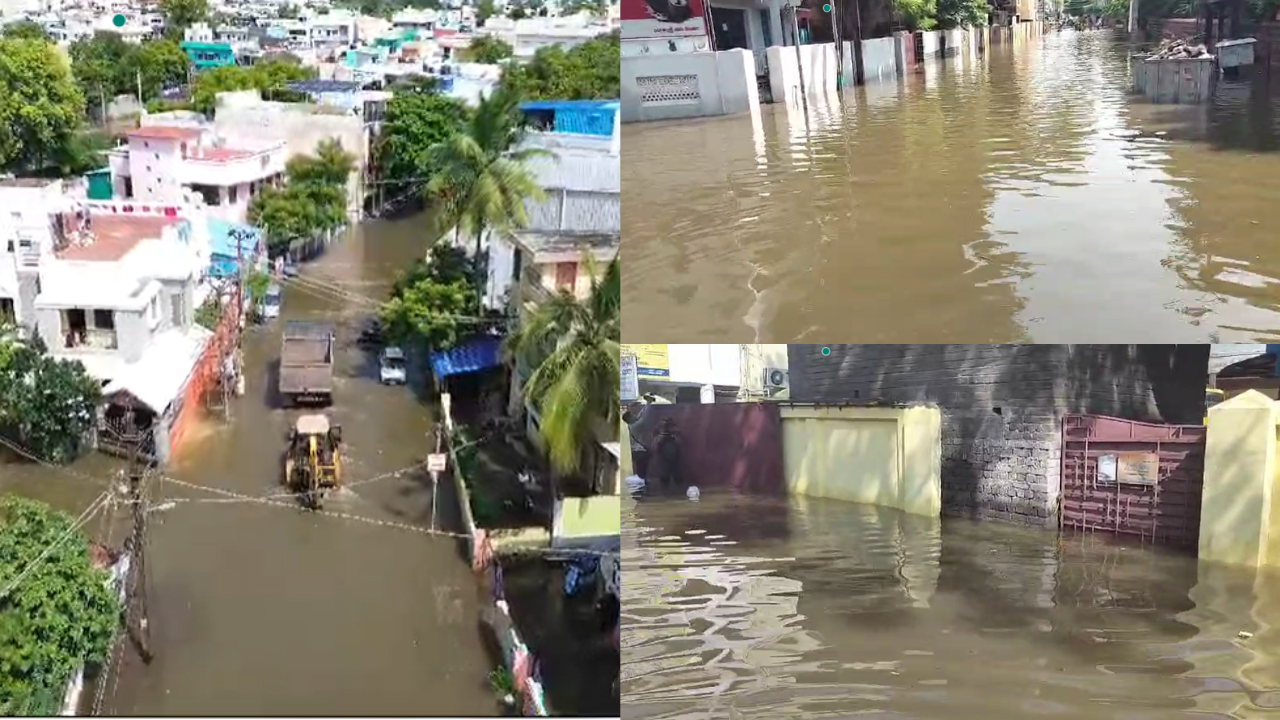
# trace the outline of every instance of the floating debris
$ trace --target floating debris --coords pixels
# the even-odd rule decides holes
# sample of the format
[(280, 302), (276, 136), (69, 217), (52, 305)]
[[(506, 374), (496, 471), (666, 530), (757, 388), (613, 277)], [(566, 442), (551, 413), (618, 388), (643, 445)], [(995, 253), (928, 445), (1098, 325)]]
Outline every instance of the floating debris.
[(1137, 53), (1139, 57), (1149, 60), (1164, 59), (1190, 59), (1210, 57), (1207, 48), (1204, 44), (1189, 42), (1183, 39), (1164, 39), (1153, 49), (1145, 53)]

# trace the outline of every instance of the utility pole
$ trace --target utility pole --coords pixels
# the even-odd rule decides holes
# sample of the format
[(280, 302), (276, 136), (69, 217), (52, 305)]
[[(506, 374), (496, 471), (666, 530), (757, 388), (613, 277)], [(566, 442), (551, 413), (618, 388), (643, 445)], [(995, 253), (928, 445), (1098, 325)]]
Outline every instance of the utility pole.
[[(436, 528), (438, 485), (439, 475), (439, 471), (434, 469), (430, 471), (432, 482), (431, 521), (430, 529), (434, 532)], [(443, 438), (442, 426), (439, 422), (434, 426), (435, 440), (435, 452), (437, 455), (441, 453)]]
[(1138, 0), (1129, 0), (1127, 28), (1127, 32), (1132, 35), (1135, 31), (1136, 27), (1137, 12), (1138, 6)]
[(802, 108), (807, 121), (807, 99), (805, 89), (803, 62), (800, 47), (800, 38), (798, 22), (798, 6), (789, 2), (785, 7), (790, 9), (792, 36), (795, 52), (799, 82), (800, 83), (799, 92)]
[(853, 4), (852, 18), (853, 24), (852, 45), (854, 57), (855, 84), (860, 85), (865, 84), (865, 77), (863, 55), (861, 18), (860, 7), (860, 0), (852, 0)]
[(126, 629), (144, 662), (149, 664), (153, 658), (150, 641), (146, 573), (146, 537), (147, 527), (144, 485), (146, 471), (140, 450), (146, 436), (138, 431), (133, 408), (129, 407), (125, 415), (125, 427), (130, 450), (128, 473), (128, 496), (132, 510), (133, 524), (131, 533), (125, 542), (125, 550), (130, 557), (131, 569), (126, 591)]

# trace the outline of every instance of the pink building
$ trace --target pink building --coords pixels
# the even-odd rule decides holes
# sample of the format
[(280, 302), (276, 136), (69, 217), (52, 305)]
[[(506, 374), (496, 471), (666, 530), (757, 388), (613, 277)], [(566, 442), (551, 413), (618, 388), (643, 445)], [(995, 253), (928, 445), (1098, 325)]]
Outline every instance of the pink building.
[(266, 185), (282, 183), (286, 157), (285, 143), (263, 143), (256, 147), (228, 147), (210, 131), (196, 127), (152, 126), (135, 129), (128, 134), (128, 143), (110, 152), (113, 192), (117, 199), (178, 205), (197, 204), (206, 207), (210, 215), (235, 222), (245, 222), (249, 201)]

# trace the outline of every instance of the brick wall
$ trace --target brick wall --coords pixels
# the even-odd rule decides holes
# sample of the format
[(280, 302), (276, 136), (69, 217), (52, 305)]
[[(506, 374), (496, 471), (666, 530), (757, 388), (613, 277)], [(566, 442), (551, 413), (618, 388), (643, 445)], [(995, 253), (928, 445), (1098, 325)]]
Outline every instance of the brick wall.
[(1039, 524), (1055, 524), (1060, 465), (1059, 419), (1066, 412), (1096, 413), (1141, 420), (1192, 423), (1201, 421), (1209, 346), (1128, 345), (829, 345), (830, 356), (823, 356), (819, 345), (791, 345), (788, 350), (792, 400), (800, 402), (885, 401), (936, 404), (943, 409), (942, 487), (944, 511)]

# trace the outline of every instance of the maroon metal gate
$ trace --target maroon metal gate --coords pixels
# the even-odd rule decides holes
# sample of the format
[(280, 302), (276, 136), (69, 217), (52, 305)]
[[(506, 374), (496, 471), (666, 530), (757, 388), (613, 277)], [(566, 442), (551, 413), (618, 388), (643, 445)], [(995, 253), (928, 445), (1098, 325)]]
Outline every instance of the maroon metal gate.
[(1097, 415), (1068, 415), (1063, 419), (1060, 489), (1060, 528), (1069, 530), (1137, 536), (1140, 540), (1182, 547), (1194, 547), (1198, 542), (1206, 428), (1201, 425), (1173, 425), (1153, 424)]

